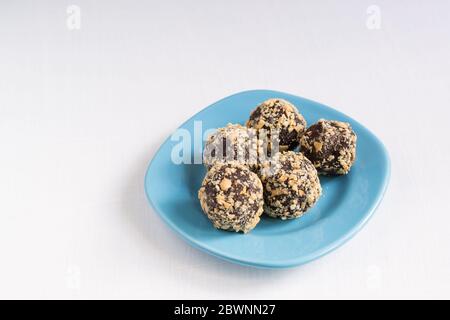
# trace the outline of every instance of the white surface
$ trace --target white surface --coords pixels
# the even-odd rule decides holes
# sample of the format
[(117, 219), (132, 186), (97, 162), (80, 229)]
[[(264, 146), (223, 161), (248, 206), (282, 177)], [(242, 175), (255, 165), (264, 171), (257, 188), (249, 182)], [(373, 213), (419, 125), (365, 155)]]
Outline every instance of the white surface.
[[(55, 1), (1, 1), (0, 10), (0, 298), (427, 298), (450, 298), (450, 207), (449, 203), (450, 153), (448, 134), (450, 110), (450, 1), (375, 1), (381, 10), (381, 30), (369, 30), (366, 25), (368, 1), (96, 1)], [(370, 223), (346, 245), (326, 257), (304, 266), (289, 270), (256, 270), (226, 263), (195, 250), (176, 237), (147, 205), (143, 190), (143, 177), (149, 160), (166, 137), (185, 119), (216, 100), (239, 91), (258, 88), (275, 89), (307, 97), (335, 107), (365, 124), (385, 142), (392, 159), (392, 176), (388, 193)], [(66, 27), (66, 7), (76, 3), (81, 9), (81, 30), (71, 30)]]

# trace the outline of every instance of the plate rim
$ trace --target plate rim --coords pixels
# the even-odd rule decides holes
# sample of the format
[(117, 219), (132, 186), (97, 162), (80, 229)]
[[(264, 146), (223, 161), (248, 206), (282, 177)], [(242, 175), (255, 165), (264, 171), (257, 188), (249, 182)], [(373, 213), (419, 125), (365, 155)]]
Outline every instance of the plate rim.
[(235, 93), (218, 100), (197, 112), (177, 127), (179, 128), (190, 122), (194, 117), (221, 102), (238, 95), (262, 92), (278, 95), (280, 94), (294, 96), (310, 102), (324, 106), (358, 124), (365, 129), (367, 133), (380, 148), (382, 152), (381, 154), (385, 164), (385, 168), (381, 188), (381, 192), (379, 192), (369, 208), (364, 215), (364, 219), (355, 224), (350, 230), (336, 240), (306, 256), (302, 255), (298, 257), (279, 261), (267, 261), (259, 260), (257, 261), (234, 257), (229, 254), (210, 249), (207, 245), (194, 239), (187, 233), (169, 220), (165, 215), (161, 214), (157, 206), (151, 198), (150, 193), (147, 188), (147, 183), (150, 172), (156, 156), (161, 150), (164, 145), (170, 140), (170, 136), (163, 141), (153, 155), (148, 164), (144, 178), (144, 193), (153, 210), (176, 234), (193, 247), (201, 251), (223, 260), (240, 265), (254, 267), (264, 269), (281, 269), (290, 268), (302, 265), (320, 258), (329, 253), (339, 248), (355, 236), (367, 223), (372, 217), (374, 213), (380, 205), (388, 188), (391, 175), (391, 162), (388, 150), (380, 139), (369, 129), (358, 121), (338, 110), (323, 103), (292, 94), (275, 90), (261, 89), (247, 90)]

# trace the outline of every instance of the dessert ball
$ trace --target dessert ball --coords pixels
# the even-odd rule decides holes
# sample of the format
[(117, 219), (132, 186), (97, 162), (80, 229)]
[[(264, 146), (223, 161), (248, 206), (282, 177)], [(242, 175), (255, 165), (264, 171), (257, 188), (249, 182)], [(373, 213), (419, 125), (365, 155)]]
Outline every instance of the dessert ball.
[(204, 164), (209, 168), (216, 163), (223, 163), (221, 164), (232, 163), (246, 165), (253, 169), (256, 168), (257, 162), (257, 136), (256, 131), (237, 124), (228, 124), (226, 127), (220, 128), (214, 133), (209, 136), (205, 145), (203, 157)]
[(348, 173), (356, 158), (356, 142), (357, 138), (350, 125), (344, 122), (324, 120), (322, 119), (315, 124), (309, 127), (301, 139), (301, 151), (314, 165), (320, 174), (331, 175), (343, 175)]
[(303, 154), (289, 151), (276, 154), (270, 162), (269, 161), (262, 163), (261, 173), (261, 178), (264, 188), (264, 198), (265, 202), (264, 211), (269, 216), (284, 219), (282, 220), (297, 218), (301, 216), (316, 203), (320, 196), (322, 191), (317, 172), (312, 163)]
[(250, 117), (246, 124), (250, 128), (254, 128), (260, 132), (263, 128), (267, 132), (268, 136), (267, 136), (269, 143), (271, 138), (269, 135), (277, 133), (277, 137), (279, 146), (279, 151), (293, 150), (299, 145), (299, 141), (306, 128), (306, 122), (302, 115), (298, 111), (294, 105), (287, 101), (282, 99), (269, 99), (258, 106), (250, 115)]
[(263, 211), (263, 189), (262, 184), (258, 176), (247, 167), (242, 165), (217, 163), (211, 167), (204, 179), (198, 194), (201, 206), (204, 212), (216, 228), (233, 231), (246, 233), (253, 229), (260, 220), (260, 217)]

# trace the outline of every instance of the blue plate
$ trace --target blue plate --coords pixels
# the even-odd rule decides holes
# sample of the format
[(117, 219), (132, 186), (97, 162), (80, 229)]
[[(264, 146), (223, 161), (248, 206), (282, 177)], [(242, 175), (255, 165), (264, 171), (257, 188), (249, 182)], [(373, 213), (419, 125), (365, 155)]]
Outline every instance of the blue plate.
[[(254, 230), (245, 234), (216, 230), (202, 212), (197, 196), (197, 192), (205, 175), (205, 170), (202, 164), (175, 164), (171, 159), (172, 150), (181, 142), (170, 138), (162, 145), (150, 164), (145, 179), (145, 190), (148, 198), (155, 210), (172, 229), (190, 244), (217, 257), (236, 263), (257, 267), (274, 268), (291, 267), (305, 263), (324, 255), (343, 244), (359, 231), (369, 219), (380, 202), (387, 187), (390, 173), (390, 165), (387, 152), (382, 143), (365, 127), (347, 116), (331, 108), (316, 102), (285, 93), (265, 90), (256, 90), (239, 93), (218, 101), (195, 115), (181, 126), (185, 134), (189, 132), (194, 138), (194, 121), (201, 121), (203, 130), (225, 126), (228, 122), (244, 124), (251, 110), (264, 100), (271, 98), (283, 98), (297, 106), (306, 119), (309, 125), (322, 118), (349, 122), (358, 136), (357, 149), (357, 159), (348, 176), (320, 178), (323, 189), (323, 194), (319, 201), (306, 215), (299, 219), (286, 221), (264, 217)], [(201, 143), (192, 143), (188, 146), (191, 150), (190, 158), (201, 157), (202, 149)]]

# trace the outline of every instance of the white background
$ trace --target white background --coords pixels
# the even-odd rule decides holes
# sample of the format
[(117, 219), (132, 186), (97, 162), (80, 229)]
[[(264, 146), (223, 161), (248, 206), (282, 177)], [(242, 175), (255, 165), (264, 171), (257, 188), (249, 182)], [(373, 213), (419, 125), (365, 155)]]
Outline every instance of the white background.
[[(426, 1), (270, 1), (105, 1), (22, 1), (2, 0), (0, 6), (0, 298), (345, 298), (450, 298), (450, 205), (448, 181), (450, 174), (449, 124), (450, 104), (450, 2), (442, 0)], [(257, 270), (223, 262), (191, 248), (169, 230), (147, 204), (143, 190), (143, 178), (148, 163), (163, 140), (183, 121), (206, 106), (228, 95), (244, 90), (261, 88), (279, 90), (299, 95), (333, 106), (363, 123), (382, 139), (389, 150), (392, 162), (392, 178), (386, 197), (370, 222), (356, 237), (336, 251), (312, 263), (290, 270)], [(81, 30), (71, 30), (66, 26), (67, 6), (76, 3), (81, 9)], [(382, 10), (380, 30), (367, 28), (367, 8), (374, 3)]]

